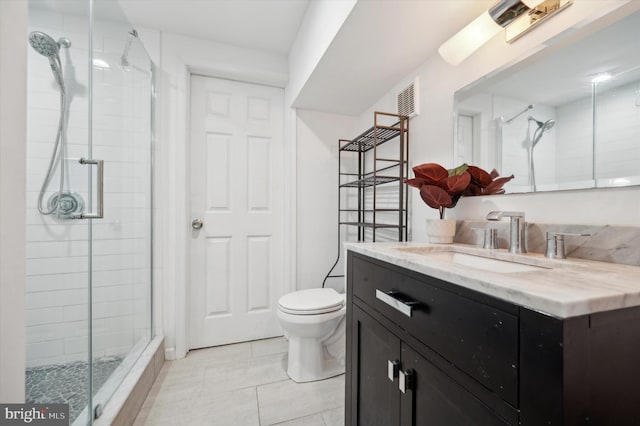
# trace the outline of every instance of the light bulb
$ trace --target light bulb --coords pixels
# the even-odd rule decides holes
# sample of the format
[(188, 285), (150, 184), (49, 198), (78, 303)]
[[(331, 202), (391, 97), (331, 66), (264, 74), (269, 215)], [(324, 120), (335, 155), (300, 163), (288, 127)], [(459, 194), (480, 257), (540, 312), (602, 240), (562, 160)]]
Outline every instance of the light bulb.
[(492, 38), (502, 29), (491, 17), (488, 12), (484, 12), (477, 18), (466, 26), (447, 41), (441, 45), (438, 51), (445, 61), (452, 65), (457, 65)]
[(543, 0), (520, 0), (526, 5), (531, 9), (533, 9), (545, 1)]

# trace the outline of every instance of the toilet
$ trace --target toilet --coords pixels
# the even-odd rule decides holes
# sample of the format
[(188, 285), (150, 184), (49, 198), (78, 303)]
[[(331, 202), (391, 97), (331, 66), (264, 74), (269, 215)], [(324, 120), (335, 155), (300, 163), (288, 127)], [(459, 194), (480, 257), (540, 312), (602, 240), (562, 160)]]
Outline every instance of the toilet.
[(307, 382), (320, 380), (343, 374), (345, 370), (345, 334), (346, 328), (345, 321), (346, 307), (344, 294), (340, 294), (331, 288), (321, 288), (293, 292), (280, 297), (277, 315), (282, 327), (288, 335), (289, 343), (287, 375), (296, 382)]

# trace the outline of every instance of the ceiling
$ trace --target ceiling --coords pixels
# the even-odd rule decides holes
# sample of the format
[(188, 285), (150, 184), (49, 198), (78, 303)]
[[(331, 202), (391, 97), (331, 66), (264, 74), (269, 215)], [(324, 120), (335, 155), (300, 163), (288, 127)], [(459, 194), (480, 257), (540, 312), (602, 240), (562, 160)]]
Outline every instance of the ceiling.
[(479, 0), (359, 0), (295, 102), (296, 107), (357, 116), (370, 107), (411, 72), (417, 69), (426, 59), (435, 54), (440, 45), (460, 29), (482, 13), (493, 1)]
[[(350, 115), (359, 115), (368, 108), (429, 57), (435, 54), (443, 42), (492, 4), (493, 0), (359, 0), (296, 99), (294, 107)], [(317, 0), (118, 0), (134, 26), (154, 28), (203, 39), (286, 55), (290, 50), (309, 2)]]
[(246, 48), (254, 49), (278, 54), (287, 55), (292, 45), (307, 7), (309, 0), (119, 0), (121, 7), (135, 26), (159, 29), (169, 32)]

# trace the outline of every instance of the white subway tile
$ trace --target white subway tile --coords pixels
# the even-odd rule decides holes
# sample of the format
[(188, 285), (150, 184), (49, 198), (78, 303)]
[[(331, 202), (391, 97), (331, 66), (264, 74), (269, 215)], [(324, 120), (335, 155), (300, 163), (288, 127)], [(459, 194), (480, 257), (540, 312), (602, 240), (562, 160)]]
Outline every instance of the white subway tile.
[(59, 307), (53, 307), (55, 308), (25, 309), (26, 317), (26, 326), (31, 326), (36, 325), (56, 323), (62, 322), (64, 319), (63, 312), (63, 308)]
[(28, 343), (26, 346), (26, 354), (27, 362), (32, 361), (39, 359), (55, 357), (64, 353), (63, 342), (60, 340), (50, 342), (46, 342)]

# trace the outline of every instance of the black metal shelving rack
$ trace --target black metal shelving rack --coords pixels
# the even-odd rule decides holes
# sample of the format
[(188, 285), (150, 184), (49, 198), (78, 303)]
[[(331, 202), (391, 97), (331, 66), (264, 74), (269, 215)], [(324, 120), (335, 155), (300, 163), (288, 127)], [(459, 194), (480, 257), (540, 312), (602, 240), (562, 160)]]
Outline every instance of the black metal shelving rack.
[[(397, 241), (406, 241), (408, 234), (408, 188), (404, 181), (408, 174), (409, 134), (409, 117), (385, 112), (374, 112), (373, 126), (352, 140), (340, 139), (338, 143), (338, 170), (339, 182), (338, 205), (338, 252), (336, 260), (323, 281), (323, 288), (327, 279), (343, 277), (343, 274), (334, 274), (334, 270), (340, 259), (342, 248), (341, 232), (342, 226), (357, 226), (357, 242), (366, 241), (366, 230), (370, 230), (371, 241), (376, 242), (376, 231), (380, 229), (397, 229)], [(381, 185), (392, 185), (397, 184), (397, 206), (379, 208), (377, 188)], [(357, 207), (342, 208), (342, 189), (357, 188)], [(391, 141), (398, 143), (397, 158), (380, 157), (378, 149), (381, 145)], [(343, 172), (343, 155), (357, 155), (357, 170), (350, 173)], [(397, 212), (397, 219), (392, 222), (380, 222), (378, 213), (385, 213), (386, 217)], [(370, 208), (366, 208), (366, 196), (371, 194)], [(345, 215), (349, 213), (358, 220), (346, 220)], [(384, 125), (385, 118), (395, 124)], [(368, 159), (371, 170), (367, 171)], [(387, 149), (387, 155), (393, 149)]]

